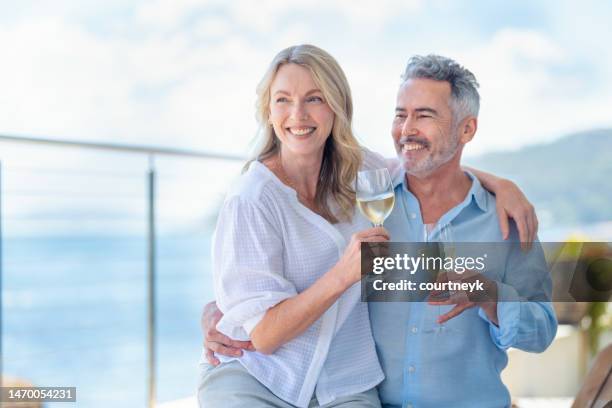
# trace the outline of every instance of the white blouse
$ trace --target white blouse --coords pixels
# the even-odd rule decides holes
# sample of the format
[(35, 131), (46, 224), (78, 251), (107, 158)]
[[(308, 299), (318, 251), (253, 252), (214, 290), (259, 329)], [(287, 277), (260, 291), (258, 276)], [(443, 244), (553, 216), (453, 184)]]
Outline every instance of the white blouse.
[[(220, 212), (213, 242), (212, 256), (216, 302), (224, 315), (217, 325), (219, 331), (235, 339), (248, 340), (250, 332), (260, 322), (267, 310), (282, 301), (303, 291), (334, 266), (342, 254), (352, 234), (372, 226), (365, 218), (356, 212), (351, 223), (332, 224), (300, 203), (294, 190), (284, 184), (261, 162), (253, 162), (247, 172), (243, 174), (228, 195)], [(376, 353), (368, 315), (367, 303), (360, 301), (360, 283), (350, 288), (312, 325), (303, 333), (280, 347), (271, 355), (245, 351), (237, 360), (258, 380), (280, 398), (299, 407), (307, 407), (314, 392), (320, 405), (329, 403), (338, 397), (362, 392), (372, 388), (382, 381), (384, 377)], [(365, 151), (363, 168), (380, 168), (388, 165), (381, 156)], [(221, 361), (236, 360), (232, 357), (218, 356)]]

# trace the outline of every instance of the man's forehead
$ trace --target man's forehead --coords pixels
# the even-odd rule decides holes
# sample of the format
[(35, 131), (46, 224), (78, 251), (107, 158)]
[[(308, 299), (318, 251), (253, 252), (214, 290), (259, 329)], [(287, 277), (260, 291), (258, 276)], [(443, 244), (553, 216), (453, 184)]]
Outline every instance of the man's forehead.
[(410, 105), (426, 103), (431, 104), (438, 104), (443, 103), (447, 104), (451, 95), (451, 87), (449, 82), (422, 78), (415, 78), (413, 79), (409, 79), (400, 85), (397, 96), (397, 103), (398, 107), (405, 105)]

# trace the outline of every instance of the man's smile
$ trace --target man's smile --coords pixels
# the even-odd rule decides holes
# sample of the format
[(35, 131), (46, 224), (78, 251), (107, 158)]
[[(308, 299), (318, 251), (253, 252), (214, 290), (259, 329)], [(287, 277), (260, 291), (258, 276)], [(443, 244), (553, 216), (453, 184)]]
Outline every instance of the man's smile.
[(424, 144), (416, 143), (407, 143), (402, 146), (402, 152), (404, 153), (409, 151), (413, 151), (426, 149), (426, 146), (422, 145)]

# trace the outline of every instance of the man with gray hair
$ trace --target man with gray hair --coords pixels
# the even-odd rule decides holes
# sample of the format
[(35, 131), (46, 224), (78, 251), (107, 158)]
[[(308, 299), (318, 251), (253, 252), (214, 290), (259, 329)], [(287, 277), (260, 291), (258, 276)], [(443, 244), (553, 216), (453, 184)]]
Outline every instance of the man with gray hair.
[[(446, 300), (403, 303), (370, 302), (369, 307), (372, 326), (378, 353), (386, 378), (378, 387), (383, 407), (510, 407), (510, 394), (499, 376), (507, 363), (506, 350), (510, 347), (537, 352), (545, 350), (555, 336), (557, 324), (550, 300), (551, 283), (540, 245), (536, 245), (528, 254), (536, 268), (530, 268), (527, 275), (514, 273), (525, 255), (520, 253), (517, 228), (512, 224), (509, 242), (502, 246), (505, 271), (502, 279), (489, 284), (488, 298), (478, 303), (469, 299), (453, 296)], [(478, 82), (472, 73), (451, 59), (434, 55), (412, 57), (409, 61), (398, 91), (392, 135), (403, 172), (395, 181), (395, 208), (385, 223), (393, 242), (416, 242), (424, 240), (445, 241), (442, 231), (452, 229), (452, 240), (456, 242), (477, 242), (490, 243), (503, 241), (503, 235), (496, 217), (495, 197), (483, 188), (476, 177), (461, 168), (461, 157), (464, 146), (473, 139), (477, 129), (479, 105)], [(534, 296), (524, 296), (524, 287), (537, 289), (528, 291)]]

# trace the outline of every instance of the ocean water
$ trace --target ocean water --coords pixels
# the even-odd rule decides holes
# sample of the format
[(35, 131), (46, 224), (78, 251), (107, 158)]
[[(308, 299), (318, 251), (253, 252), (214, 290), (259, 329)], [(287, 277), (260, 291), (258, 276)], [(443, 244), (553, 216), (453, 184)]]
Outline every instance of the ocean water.
[[(146, 407), (147, 380), (146, 281), (146, 237), (72, 237), (3, 238), (2, 312), (3, 373), (26, 379), (39, 386), (77, 386), (77, 407)], [(213, 298), (210, 264), (210, 231), (201, 231), (196, 234), (178, 237), (160, 237), (157, 246), (157, 313), (156, 348), (157, 401), (163, 402), (194, 395), (197, 383), (197, 365), (200, 355), (202, 338), (199, 322), (202, 306)], [(540, 236), (545, 240), (563, 240), (577, 232), (601, 239), (612, 239), (610, 223), (590, 226), (542, 230)], [(65, 407), (74, 405), (57, 402), (46, 407)]]
[[(77, 386), (77, 407), (140, 407), (146, 405), (147, 381), (146, 241), (144, 237), (56, 237), (52, 238), (4, 238), (3, 245), (2, 320), (3, 373), (26, 379), (38, 386)], [(197, 379), (197, 364), (201, 350), (202, 337), (199, 326), (201, 307), (213, 297), (210, 272), (210, 233), (182, 237), (162, 237), (158, 242), (156, 343), (157, 351), (157, 399), (161, 402), (194, 395)], [(46, 405), (66, 407), (65, 402)]]

